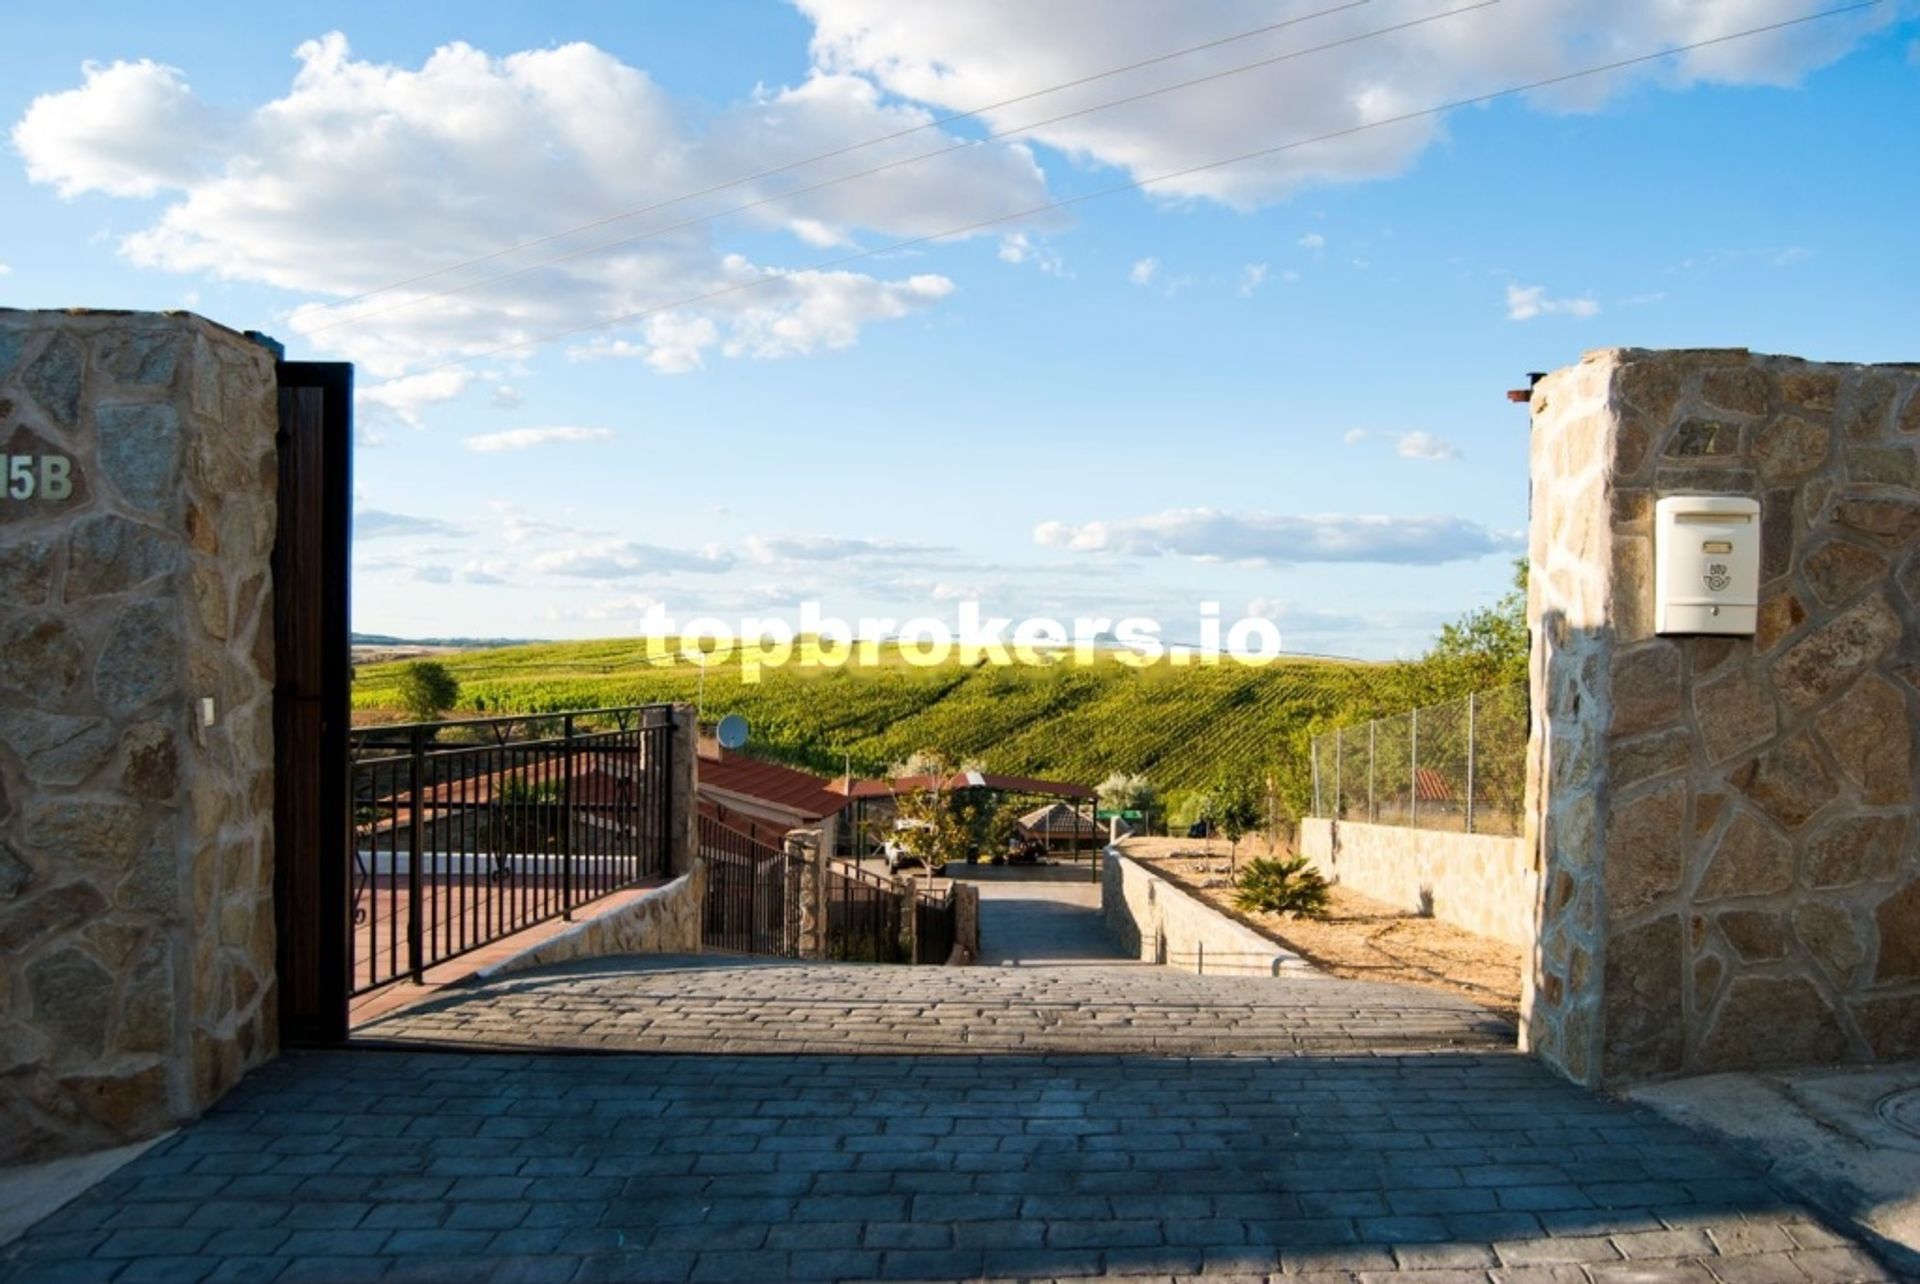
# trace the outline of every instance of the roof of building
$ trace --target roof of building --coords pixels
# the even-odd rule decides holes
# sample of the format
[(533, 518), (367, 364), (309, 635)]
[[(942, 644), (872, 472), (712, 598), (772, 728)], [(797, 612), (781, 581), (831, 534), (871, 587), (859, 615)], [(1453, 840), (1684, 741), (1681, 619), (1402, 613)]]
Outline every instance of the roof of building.
[(1022, 794), (1084, 799), (1095, 798), (1095, 790), (1087, 786), (1038, 778), (969, 771), (957, 771), (942, 783), (927, 775), (904, 776), (882, 779), (851, 779), (843, 777), (832, 782), (831, 788), (851, 798), (889, 797), (900, 791), (925, 790), (937, 786), (943, 791), (982, 788), (1005, 794)]
[(1018, 818), (1019, 826), (1031, 833), (1098, 833), (1098, 827), (1094, 819), (1066, 802), (1053, 802), (1029, 811)]
[(801, 770), (755, 759), (724, 750), (706, 751), (704, 745), (698, 764), (698, 785), (702, 788), (711, 788), (758, 801), (808, 819), (816, 819), (837, 813), (848, 804), (847, 796), (835, 790), (828, 780)]

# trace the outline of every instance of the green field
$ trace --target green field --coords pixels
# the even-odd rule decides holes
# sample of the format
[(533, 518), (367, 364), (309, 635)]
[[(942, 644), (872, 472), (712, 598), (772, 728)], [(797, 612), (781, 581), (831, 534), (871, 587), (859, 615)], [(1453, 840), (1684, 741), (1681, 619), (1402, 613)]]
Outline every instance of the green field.
[[(877, 665), (834, 669), (795, 666), (764, 672), (757, 683), (743, 682), (737, 664), (708, 666), (701, 716), (741, 715), (752, 725), (752, 753), (835, 775), (850, 761), (855, 774), (875, 774), (927, 748), (996, 771), (1096, 783), (1113, 771), (1143, 772), (1165, 796), (1173, 797), (1235, 777), (1261, 779), (1271, 773), (1290, 806), (1304, 805), (1311, 787), (1305, 739), (1315, 729), (1465, 694), (1486, 676), (1432, 663), (1380, 664), (1301, 658), (1252, 667), (1242, 665), (1133, 667), (1105, 655), (1091, 664), (914, 668), (885, 653)], [(625, 640), (525, 645), (441, 656), (462, 687), (457, 717), (485, 713), (534, 713), (695, 698), (702, 682), (696, 665), (650, 659), (641, 641)], [(355, 673), (355, 716), (369, 721), (398, 716), (394, 684), (400, 663), (363, 666)]]

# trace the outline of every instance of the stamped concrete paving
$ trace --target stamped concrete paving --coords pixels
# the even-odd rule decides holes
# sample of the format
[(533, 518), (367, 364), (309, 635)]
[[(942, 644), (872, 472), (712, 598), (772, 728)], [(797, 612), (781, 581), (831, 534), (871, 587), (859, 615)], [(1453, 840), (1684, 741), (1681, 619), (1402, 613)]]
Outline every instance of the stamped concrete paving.
[(391, 1029), (502, 1043), (543, 1022), (573, 1045), (618, 1049), (755, 1048), (761, 1055), (548, 1055), (362, 1051), (288, 1055), (253, 1075), (210, 1115), (0, 1251), (0, 1280), (710, 1280), (1224, 1275), (1423, 1284), (1833, 1283), (1893, 1278), (1722, 1149), (1643, 1110), (1576, 1090), (1509, 1050), (1510, 1034), (1446, 996), (1341, 982), (1195, 977), (1100, 957), (1083, 921), (1063, 924), (1054, 949), (994, 949), (991, 914), (985, 951), (1000, 964), (961, 970), (766, 965), (705, 958), (567, 968), (476, 989), (467, 1001), (389, 1018)]

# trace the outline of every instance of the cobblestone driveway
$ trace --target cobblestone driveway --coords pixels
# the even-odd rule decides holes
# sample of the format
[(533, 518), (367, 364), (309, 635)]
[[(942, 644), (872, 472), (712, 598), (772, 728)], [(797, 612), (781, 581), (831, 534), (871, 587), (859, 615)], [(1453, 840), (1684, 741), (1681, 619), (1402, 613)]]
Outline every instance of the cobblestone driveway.
[(1197, 977), (1105, 959), (1083, 922), (1059, 917), (1062, 936), (1011, 934), (1023, 947), (989, 949), (1001, 964), (961, 970), (763, 965), (707, 958), (574, 967), (500, 983), (385, 1020), (379, 1033), (502, 1043), (546, 1039), (621, 1052), (585, 1056), (373, 1050), (288, 1055), (253, 1075), (201, 1122), (170, 1139), (0, 1252), (0, 1281), (293, 1280), (623, 1281), (1224, 1275), (1347, 1284), (1388, 1279), (1415, 1284), (1821, 1284), (1894, 1278), (1715, 1146), (1640, 1109), (1576, 1090), (1510, 1049), (1510, 1031), (1446, 996), (1343, 982)]
[(1426, 991), (1332, 980), (1285, 982), (1265, 978), (1196, 976), (1148, 966), (1065, 964), (1026, 967), (916, 968), (780, 962), (711, 956), (667, 956), (576, 962), (453, 992), (364, 1026), (363, 1037), (495, 1047), (697, 1052), (844, 1052), (995, 1051), (1197, 1054), (1453, 1047), (1506, 1048), (1514, 1042), (1511, 1026), (1464, 1001)]

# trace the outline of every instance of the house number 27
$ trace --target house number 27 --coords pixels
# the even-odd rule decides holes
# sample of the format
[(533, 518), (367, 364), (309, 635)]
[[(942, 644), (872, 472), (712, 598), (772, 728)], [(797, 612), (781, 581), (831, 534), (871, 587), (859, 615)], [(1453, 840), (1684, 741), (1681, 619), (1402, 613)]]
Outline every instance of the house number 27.
[(71, 498), (73, 487), (70, 457), (57, 455), (0, 455), (4, 468), (0, 475), (6, 498), (13, 500), (30, 500), (36, 498), (48, 501), (61, 501)]

